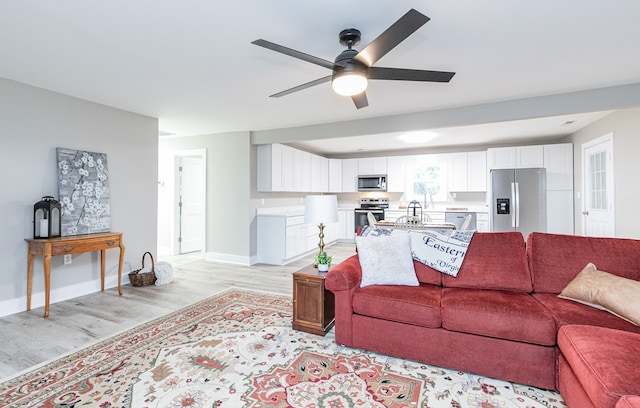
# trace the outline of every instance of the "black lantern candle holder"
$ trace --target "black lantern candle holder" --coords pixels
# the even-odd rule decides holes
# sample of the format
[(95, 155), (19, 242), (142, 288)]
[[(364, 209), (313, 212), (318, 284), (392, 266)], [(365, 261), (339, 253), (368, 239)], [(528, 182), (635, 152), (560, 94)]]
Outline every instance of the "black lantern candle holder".
[(61, 204), (51, 196), (44, 196), (40, 201), (34, 204), (34, 239), (43, 239), (59, 237), (61, 236)]

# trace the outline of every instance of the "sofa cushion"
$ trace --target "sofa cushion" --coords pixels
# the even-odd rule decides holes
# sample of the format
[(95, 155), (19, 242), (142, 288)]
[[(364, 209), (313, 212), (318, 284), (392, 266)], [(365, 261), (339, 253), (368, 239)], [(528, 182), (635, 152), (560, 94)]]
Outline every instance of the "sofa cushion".
[(527, 256), (532, 277), (534, 292), (558, 294), (589, 262), (594, 263), (600, 269), (619, 276), (638, 281), (640, 277), (640, 240), (616, 238), (599, 238), (534, 232), (527, 237)]
[(436, 270), (420, 262), (414, 260), (414, 267), (417, 278), (419, 282), (424, 283), (441, 286), (442, 282), (442, 274)]
[(624, 396), (620, 398), (615, 407), (616, 408), (640, 408), (640, 396), (636, 395), (632, 395), (627, 396)]
[(530, 275), (528, 270), (523, 235), (518, 232), (494, 232), (490, 233), (475, 233), (470, 243), (463, 263), (456, 277), (443, 275), (442, 282), (444, 287), (473, 288), (507, 290), (530, 292), (532, 288)]
[(556, 326), (554, 320), (549, 311), (527, 293), (512, 291), (506, 291), (479, 289), (453, 288), (444, 288), (442, 296), (442, 325), (444, 329), (536, 344), (552, 346), (556, 344)]
[(617, 276), (597, 269), (594, 264), (590, 263), (562, 290), (558, 297), (579, 302), (589, 306), (605, 310), (640, 326), (640, 282)]
[(558, 332), (558, 346), (575, 376), (592, 402), (594, 406), (601, 408), (614, 407), (621, 396), (628, 395), (637, 395), (640, 391), (640, 335), (613, 329), (583, 325), (568, 325), (560, 328)]
[(590, 325), (627, 331), (636, 333), (640, 333), (640, 327), (607, 312), (603, 310), (596, 309), (579, 303), (564, 299), (558, 298), (556, 294), (542, 293), (535, 293), (531, 296), (548, 309), (556, 322), (557, 328), (564, 325), (577, 324)]
[(369, 236), (356, 236), (356, 244), (362, 270), (361, 287), (372, 285), (398, 285), (419, 286), (411, 253), (410, 239), (407, 233), (403, 231), (392, 231), (389, 235)]
[(441, 287), (425, 284), (416, 287), (398, 286), (370, 286), (356, 290), (353, 297), (353, 310), (356, 314), (432, 328), (441, 328), (440, 304), (441, 298)]

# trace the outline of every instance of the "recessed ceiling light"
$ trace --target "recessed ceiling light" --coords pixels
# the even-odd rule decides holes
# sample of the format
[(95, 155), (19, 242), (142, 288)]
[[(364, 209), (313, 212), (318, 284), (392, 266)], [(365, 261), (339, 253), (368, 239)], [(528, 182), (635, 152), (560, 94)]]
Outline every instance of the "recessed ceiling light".
[(407, 143), (424, 143), (432, 140), (438, 137), (438, 134), (430, 131), (414, 131), (416, 132), (411, 132), (400, 135), (398, 139)]

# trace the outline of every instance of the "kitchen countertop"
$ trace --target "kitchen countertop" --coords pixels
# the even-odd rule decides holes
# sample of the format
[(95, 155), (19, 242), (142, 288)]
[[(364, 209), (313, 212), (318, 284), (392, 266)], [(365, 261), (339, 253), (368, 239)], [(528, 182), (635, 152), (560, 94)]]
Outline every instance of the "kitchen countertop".
[[(480, 205), (466, 206), (454, 205), (456, 206), (441, 206), (431, 207), (427, 209), (422, 209), (423, 213), (430, 213), (453, 212), (469, 212), (484, 213), (488, 213), (489, 211), (488, 207), (484, 205)], [(408, 209), (402, 209), (398, 207), (391, 207), (387, 210), (392, 211), (397, 211), (406, 212)]]

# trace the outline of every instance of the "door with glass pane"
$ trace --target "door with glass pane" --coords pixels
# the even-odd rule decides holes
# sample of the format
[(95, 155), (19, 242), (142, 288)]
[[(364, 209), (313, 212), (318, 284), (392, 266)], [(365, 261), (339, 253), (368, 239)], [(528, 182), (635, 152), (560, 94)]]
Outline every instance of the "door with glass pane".
[(609, 134), (584, 144), (583, 145), (583, 213), (583, 235), (592, 236), (611, 237), (615, 236), (615, 224), (613, 178), (613, 135)]

